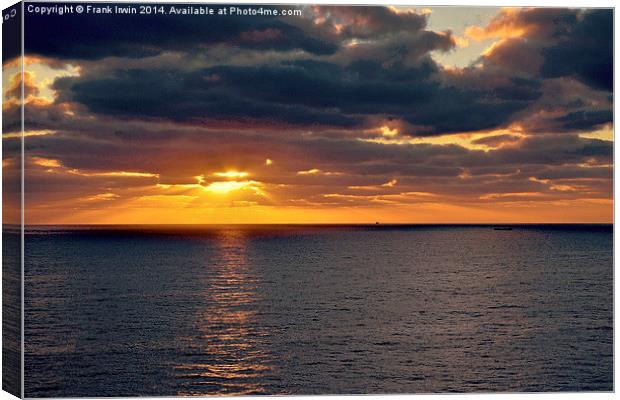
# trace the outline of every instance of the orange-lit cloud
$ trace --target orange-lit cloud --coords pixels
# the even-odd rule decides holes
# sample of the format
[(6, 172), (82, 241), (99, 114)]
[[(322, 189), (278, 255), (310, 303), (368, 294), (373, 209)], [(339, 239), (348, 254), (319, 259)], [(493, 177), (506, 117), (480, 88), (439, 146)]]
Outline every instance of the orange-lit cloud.
[(542, 29), (535, 18), (528, 18), (528, 13), (530, 10), (535, 14), (539, 9), (504, 8), (496, 17), (492, 19), (490, 23), (483, 27), (473, 25), (466, 28), (465, 33), (465, 37), (472, 40), (479, 41), (490, 39), (506, 39), (522, 37), (535, 30)]

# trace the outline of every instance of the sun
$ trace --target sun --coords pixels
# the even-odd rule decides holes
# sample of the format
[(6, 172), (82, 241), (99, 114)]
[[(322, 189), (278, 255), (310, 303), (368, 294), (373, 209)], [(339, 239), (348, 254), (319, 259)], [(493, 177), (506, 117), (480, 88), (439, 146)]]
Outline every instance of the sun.
[(215, 176), (229, 178), (244, 178), (249, 176), (250, 174), (247, 172), (238, 171), (234, 170), (228, 170), (230, 171), (220, 172), (215, 172), (213, 175)]

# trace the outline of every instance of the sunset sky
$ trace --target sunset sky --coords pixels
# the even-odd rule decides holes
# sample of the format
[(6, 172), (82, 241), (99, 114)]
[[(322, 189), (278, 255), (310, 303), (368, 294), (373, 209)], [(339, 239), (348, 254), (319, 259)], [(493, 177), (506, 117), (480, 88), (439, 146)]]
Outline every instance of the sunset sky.
[[(302, 16), (281, 17), (98, 15), (25, 15), (25, 71), (26, 224), (257, 223), (437, 223), (582, 222), (613, 222), (613, 17), (612, 10), (463, 8), (341, 7), (305, 5), (285, 7), (302, 9)], [(19, 56), (6, 51), (3, 60), (4, 146), (19, 146)], [(5, 151), (3, 162), (7, 179), (16, 179), (14, 153)]]

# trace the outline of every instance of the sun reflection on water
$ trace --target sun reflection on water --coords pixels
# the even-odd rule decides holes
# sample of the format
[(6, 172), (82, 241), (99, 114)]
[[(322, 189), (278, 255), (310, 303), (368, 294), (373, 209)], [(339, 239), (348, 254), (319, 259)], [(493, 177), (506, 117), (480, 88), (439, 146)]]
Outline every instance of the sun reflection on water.
[(203, 395), (207, 394), (228, 395), (242, 395), (266, 393), (265, 378), (271, 370), (269, 354), (263, 340), (266, 333), (257, 325), (257, 286), (260, 280), (248, 260), (246, 232), (236, 230), (222, 230), (214, 240), (218, 250), (216, 268), (204, 275), (205, 297), (207, 306), (197, 315), (196, 328), (198, 335), (192, 339), (192, 345), (196, 350), (188, 362), (178, 365), (175, 369), (180, 388), (179, 395)]

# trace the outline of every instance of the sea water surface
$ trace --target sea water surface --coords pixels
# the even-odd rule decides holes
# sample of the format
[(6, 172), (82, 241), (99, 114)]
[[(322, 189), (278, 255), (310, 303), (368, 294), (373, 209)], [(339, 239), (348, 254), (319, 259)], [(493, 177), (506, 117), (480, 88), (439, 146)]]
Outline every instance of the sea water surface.
[(29, 227), (25, 237), (25, 391), (26, 397), (236, 394), (324, 394), (534, 391), (613, 391), (613, 235), (611, 226), (515, 226), (510, 230), (496, 230), (489, 226), (378, 226), (81, 227)]

